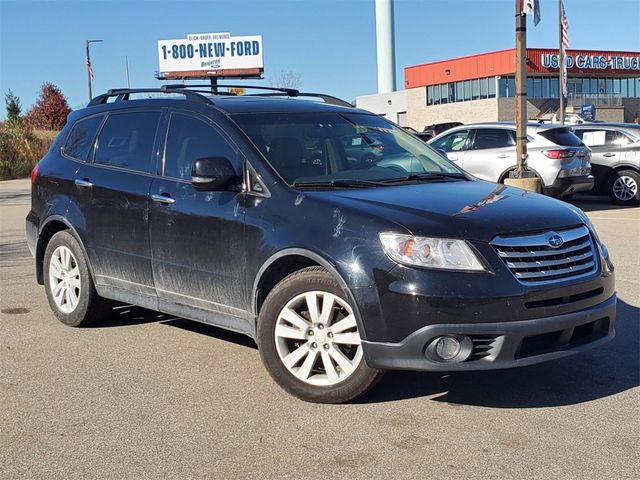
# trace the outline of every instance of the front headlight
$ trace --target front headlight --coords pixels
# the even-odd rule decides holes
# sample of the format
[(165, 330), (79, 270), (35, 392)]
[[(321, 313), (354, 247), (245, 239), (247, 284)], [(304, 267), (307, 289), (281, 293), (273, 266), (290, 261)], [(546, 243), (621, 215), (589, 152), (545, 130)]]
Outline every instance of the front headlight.
[(420, 237), (385, 232), (379, 234), (380, 240), (386, 254), (395, 262), (406, 265), (440, 269), (474, 271), (485, 271), (484, 267), (468, 244), (464, 240)]

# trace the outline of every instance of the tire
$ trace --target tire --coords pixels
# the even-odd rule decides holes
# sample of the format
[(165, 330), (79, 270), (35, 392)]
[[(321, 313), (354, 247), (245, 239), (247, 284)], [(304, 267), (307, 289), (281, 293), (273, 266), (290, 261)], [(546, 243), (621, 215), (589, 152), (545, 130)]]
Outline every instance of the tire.
[(638, 204), (640, 201), (640, 174), (633, 170), (619, 170), (612, 174), (607, 187), (607, 192), (612, 202), (619, 205), (629, 206)]
[(82, 249), (78, 241), (69, 231), (60, 231), (51, 238), (46, 248), (44, 258), (44, 271), (45, 291), (50, 307), (58, 319), (67, 326), (76, 327), (85, 327), (103, 318), (110, 313), (112, 302), (98, 296)]
[[(303, 400), (318, 403), (343, 403), (354, 399), (373, 387), (382, 376), (382, 371), (368, 367), (364, 359), (360, 337), (353, 312), (337, 282), (326, 270), (320, 267), (309, 267), (293, 273), (276, 285), (266, 298), (259, 315), (257, 333), (257, 341), (262, 362), (273, 379), (289, 393)], [(310, 309), (308, 299), (317, 306)], [(290, 366), (285, 365), (285, 358), (289, 359)]]

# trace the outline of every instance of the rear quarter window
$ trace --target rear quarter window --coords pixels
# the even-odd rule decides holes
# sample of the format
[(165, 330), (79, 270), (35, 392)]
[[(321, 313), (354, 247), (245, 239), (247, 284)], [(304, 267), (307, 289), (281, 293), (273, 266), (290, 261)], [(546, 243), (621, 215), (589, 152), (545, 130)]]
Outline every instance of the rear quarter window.
[(103, 119), (104, 115), (99, 115), (77, 121), (70, 130), (62, 150), (65, 155), (74, 159), (82, 161), (86, 161), (93, 146), (98, 129)]
[(558, 128), (543, 131), (538, 133), (543, 137), (548, 140), (557, 145), (564, 146), (571, 146), (575, 147), (583, 145), (581, 140), (575, 135), (571, 129), (567, 128)]

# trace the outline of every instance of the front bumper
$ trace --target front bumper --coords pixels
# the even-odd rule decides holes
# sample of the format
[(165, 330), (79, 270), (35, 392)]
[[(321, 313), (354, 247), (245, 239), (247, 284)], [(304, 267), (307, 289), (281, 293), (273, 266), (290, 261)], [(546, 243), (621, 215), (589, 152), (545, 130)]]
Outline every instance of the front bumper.
[(587, 192), (592, 190), (594, 185), (594, 178), (591, 174), (586, 176), (564, 177), (557, 178), (552, 184), (544, 187), (544, 194), (550, 196), (559, 197), (580, 192)]
[[(512, 322), (465, 324), (438, 324), (426, 326), (414, 332), (398, 343), (390, 343), (362, 341), (366, 361), (369, 367), (383, 369), (437, 371), (454, 371), (498, 369), (529, 365), (559, 358), (583, 351), (608, 342), (615, 336), (616, 295), (614, 294), (602, 303), (580, 311), (550, 317)], [(425, 354), (428, 345), (435, 339), (444, 335), (469, 336), (474, 344), (473, 351), (467, 360), (459, 363), (435, 361)]]

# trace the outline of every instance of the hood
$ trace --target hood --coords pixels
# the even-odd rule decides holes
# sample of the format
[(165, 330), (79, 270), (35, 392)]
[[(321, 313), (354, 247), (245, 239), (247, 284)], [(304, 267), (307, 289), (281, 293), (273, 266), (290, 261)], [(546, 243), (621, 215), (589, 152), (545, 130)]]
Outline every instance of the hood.
[(546, 196), (499, 184), (482, 181), (465, 181), (461, 182), (436, 182), (376, 188), (314, 192), (308, 195), (368, 214), (404, 227), (410, 234), (450, 238), (460, 238), (487, 242), (497, 235), (521, 233), (561, 229), (583, 224), (584, 215), (578, 208), (566, 203)]

